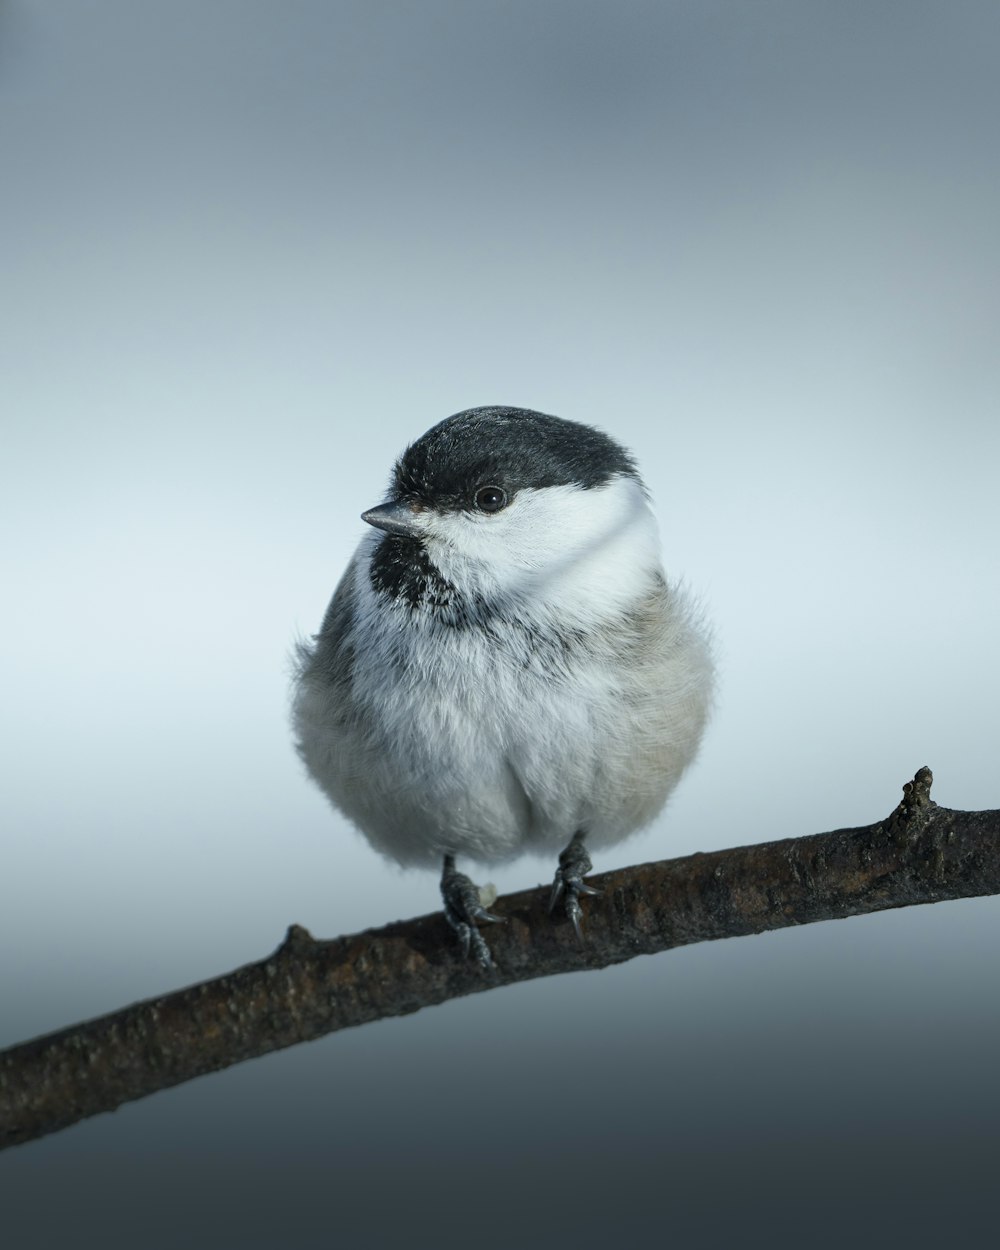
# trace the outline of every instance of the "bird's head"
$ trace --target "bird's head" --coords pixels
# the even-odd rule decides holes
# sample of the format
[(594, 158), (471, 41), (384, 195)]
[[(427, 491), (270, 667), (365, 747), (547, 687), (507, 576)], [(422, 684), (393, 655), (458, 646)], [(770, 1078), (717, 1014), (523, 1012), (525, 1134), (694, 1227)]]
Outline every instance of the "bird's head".
[(373, 542), (371, 561), (373, 584), (390, 593), (406, 580), (398, 575), (412, 564), (466, 597), (489, 602), (541, 603), (556, 611), (595, 597), (606, 606), (634, 597), (636, 577), (659, 568), (657, 532), (634, 460), (620, 444), (598, 429), (529, 410), (505, 407), (484, 407), (464, 411), (439, 423), (408, 447), (395, 465), (387, 501), (363, 514), (363, 519), (382, 533)]

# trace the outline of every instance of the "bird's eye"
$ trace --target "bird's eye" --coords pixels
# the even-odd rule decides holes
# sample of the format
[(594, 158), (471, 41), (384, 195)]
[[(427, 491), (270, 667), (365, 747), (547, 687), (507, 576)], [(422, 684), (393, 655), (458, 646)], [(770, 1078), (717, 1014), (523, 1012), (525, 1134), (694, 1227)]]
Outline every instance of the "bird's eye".
[(503, 509), (508, 503), (507, 493), (501, 488), (496, 486), (487, 485), (478, 489), (475, 495), (475, 504), (478, 510), (488, 513), (495, 513)]

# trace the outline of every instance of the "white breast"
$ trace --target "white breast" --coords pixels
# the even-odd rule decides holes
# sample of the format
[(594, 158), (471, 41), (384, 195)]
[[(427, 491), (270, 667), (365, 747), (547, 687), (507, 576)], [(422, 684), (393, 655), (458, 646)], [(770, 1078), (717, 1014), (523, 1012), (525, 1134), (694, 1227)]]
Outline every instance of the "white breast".
[(301, 754), (320, 786), (379, 850), (402, 863), (437, 864), (445, 850), (485, 860), (501, 860), (525, 851), (558, 852), (581, 827), (594, 847), (617, 840), (653, 818), (695, 752), (708, 707), (711, 671), (707, 647), (686, 603), (662, 584), (654, 521), (638, 485), (630, 478), (588, 491), (559, 487), (523, 492), (497, 517), (432, 517), (428, 522), (425, 547), (444, 578), (463, 590), (505, 607), (485, 628), (444, 626), (434, 613), (375, 594), (366, 567), (379, 536), (368, 536), (359, 549), (350, 583), (337, 594), (351, 594), (354, 610), (353, 657), (348, 680), (332, 680), (307, 671), (300, 684), (295, 711)]

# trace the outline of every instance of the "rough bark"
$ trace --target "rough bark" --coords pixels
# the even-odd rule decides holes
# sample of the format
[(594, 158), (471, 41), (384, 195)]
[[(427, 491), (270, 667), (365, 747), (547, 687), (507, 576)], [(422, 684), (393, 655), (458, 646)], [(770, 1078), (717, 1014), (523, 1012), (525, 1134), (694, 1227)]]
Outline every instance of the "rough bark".
[(931, 772), (924, 767), (904, 788), (903, 800), (889, 818), (879, 824), (641, 865), (590, 878), (604, 893), (587, 901), (587, 941), (579, 945), (568, 923), (556, 923), (547, 915), (547, 889), (504, 896), (493, 906), (508, 922), (490, 927), (488, 936), (497, 967), (487, 974), (461, 957), (440, 913), (322, 942), (295, 924), (272, 956), (220, 977), (14, 1047), (0, 1054), (0, 1148), (24, 1142), (200, 1075), (346, 1027), (418, 1010), (453, 998), (543, 976), (605, 966), (687, 944), (922, 903), (1000, 893), (1000, 811), (964, 812), (941, 808), (930, 799)]

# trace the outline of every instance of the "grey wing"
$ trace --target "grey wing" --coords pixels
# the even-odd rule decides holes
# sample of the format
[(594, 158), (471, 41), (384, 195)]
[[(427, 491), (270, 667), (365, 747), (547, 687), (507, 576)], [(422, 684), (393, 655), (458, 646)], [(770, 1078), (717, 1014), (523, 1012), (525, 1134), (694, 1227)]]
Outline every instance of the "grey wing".
[(605, 743), (594, 770), (592, 833), (588, 830), (588, 842), (597, 848), (647, 824), (657, 814), (696, 753), (711, 703), (712, 667), (710, 646), (696, 608), (680, 591), (661, 582), (631, 616), (626, 628), (617, 632), (616, 653), (621, 684), (620, 697), (606, 703)]
[(711, 639), (698, 607), (677, 587), (662, 583), (652, 595), (635, 621), (633, 672), (637, 680), (633, 695), (634, 705), (639, 715), (644, 746), (655, 758), (655, 765), (673, 786), (696, 752), (712, 702), (713, 670)]
[(356, 732), (357, 712), (352, 694), (355, 647), (354, 624), (355, 613), (357, 561), (356, 556), (345, 571), (328, 606), (319, 632), (309, 641), (300, 642), (296, 649), (295, 692), (292, 714), (298, 750), (316, 780), (330, 793), (329, 777), (337, 771), (334, 760), (344, 735)]
[(296, 678), (298, 682), (323, 681), (333, 684), (348, 683), (354, 649), (352, 623), (354, 619), (355, 585), (358, 559), (354, 556), (341, 578), (325, 613), (319, 632), (309, 641), (300, 641), (296, 647)]
[(292, 717), (297, 749), (310, 774), (338, 807), (344, 808), (346, 791), (358, 774), (364, 771), (364, 735), (352, 690), (355, 661), (355, 631), (354, 626), (358, 561), (356, 556), (350, 563), (334, 593), (318, 633), (308, 642), (301, 642), (297, 648), (297, 665)]

